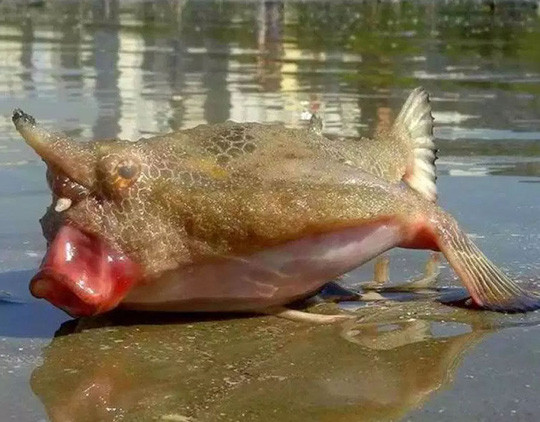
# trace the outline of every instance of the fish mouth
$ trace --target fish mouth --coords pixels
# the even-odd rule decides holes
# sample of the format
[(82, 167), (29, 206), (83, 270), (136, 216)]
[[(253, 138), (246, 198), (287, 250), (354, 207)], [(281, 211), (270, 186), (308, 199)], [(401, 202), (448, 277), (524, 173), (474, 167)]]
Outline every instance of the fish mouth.
[(51, 190), (53, 197), (54, 210), (59, 213), (66, 211), (73, 205), (75, 205), (92, 194), (89, 189), (72, 179), (60, 169), (51, 165), (47, 165), (47, 182)]
[(30, 282), (30, 291), (35, 297), (46, 299), (72, 316), (89, 316), (105, 312), (117, 306), (135, 282), (141, 278), (140, 266), (116, 248), (109, 244), (101, 237), (84, 230), (69, 219), (69, 214), (64, 213), (73, 205), (90, 198), (100, 200), (96, 193), (96, 158), (91, 145), (78, 142), (63, 134), (50, 132), (40, 127), (33, 117), (16, 108), (12, 116), (13, 123), (28, 145), (34, 149), (47, 165), (47, 180), (52, 192), (54, 212), (47, 212), (41, 221), (44, 234), (49, 242), (49, 247), (38, 272)]
[(99, 314), (115, 308), (126, 295), (131, 288), (141, 277), (141, 271), (139, 265), (122, 253), (114, 249), (99, 237), (84, 231), (72, 225), (65, 224), (59, 230), (50, 245), (38, 272), (32, 279), (30, 285), (30, 290), (33, 296), (47, 300), (73, 317), (88, 316)]

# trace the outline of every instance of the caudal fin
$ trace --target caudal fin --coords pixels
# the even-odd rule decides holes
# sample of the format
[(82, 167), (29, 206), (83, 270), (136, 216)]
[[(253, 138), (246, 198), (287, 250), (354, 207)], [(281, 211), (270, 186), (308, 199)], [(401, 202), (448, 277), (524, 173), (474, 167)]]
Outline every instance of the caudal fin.
[(431, 112), (431, 107), (428, 94), (422, 87), (417, 87), (409, 96), (396, 119), (392, 131), (402, 138), (410, 141), (413, 152), (411, 159), (407, 166), (406, 172), (402, 180), (427, 199), (434, 202), (437, 198), (436, 182), (436, 170), (435, 163), (437, 150), (433, 141), (433, 118)]
[(464, 284), (476, 305), (491, 310), (505, 312), (524, 312), (540, 308), (540, 294), (526, 290), (510, 279), (494, 264), (489, 260), (456, 224), (452, 223), (450, 229), (446, 228), (440, 231), (437, 243), (449, 262)]

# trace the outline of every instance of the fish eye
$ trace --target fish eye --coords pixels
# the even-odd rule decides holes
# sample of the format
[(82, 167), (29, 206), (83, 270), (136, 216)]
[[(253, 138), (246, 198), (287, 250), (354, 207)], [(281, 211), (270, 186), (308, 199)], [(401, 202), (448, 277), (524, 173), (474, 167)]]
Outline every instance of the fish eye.
[(120, 154), (114, 153), (101, 158), (97, 171), (97, 175), (100, 181), (102, 192), (107, 195), (118, 196), (122, 197), (126, 193), (127, 189), (136, 183), (142, 172), (142, 164), (139, 158), (131, 154)]
[(117, 173), (119, 177), (126, 180), (130, 180), (135, 178), (137, 177), (139, 172), (139, 165), (131, 161), (122, 161), (117, 167)]
[(129, 160), (124, 160), (119, 162), (116, 167), (114, 171), (113, 178), (113, 184), (116, 189), (124, 189), (132, 185), (137, 179), (140, 173), (140, 164), (130, 158)]

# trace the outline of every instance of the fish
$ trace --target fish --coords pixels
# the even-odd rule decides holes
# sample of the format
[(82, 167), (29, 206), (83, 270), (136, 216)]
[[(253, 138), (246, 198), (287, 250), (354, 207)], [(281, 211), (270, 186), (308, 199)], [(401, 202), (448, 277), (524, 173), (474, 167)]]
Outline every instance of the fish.
[(53, 200), (40, 222), (49, 247), (37, 273), (30, 282), (31, 293), (52, 303), (72, 316), (91, 316), (119, 308), (146, 311), (191, 312), (265, 312), (314, 295), (328, 282), (395, 247), (441, 251), (469, 293), (476, 307), (503, 312), (523, 312), (540, 308), (540, 295), (514, 282), (478, 249), (452, 216), (437, 204), (436, 173), (431, 104), (424, 88), (413, 89), (391, 127), (377, 132), (373, 138), (333, 139), (325, 136), (320, 128), (296, 129), (273, 123), (240, 123), (228, 121), (131, 141), (117, 138), (80, 142), (64, 134), (46, 130), (20, 108), (13, 111), (12, 121), (26, 142), (45, 162)]

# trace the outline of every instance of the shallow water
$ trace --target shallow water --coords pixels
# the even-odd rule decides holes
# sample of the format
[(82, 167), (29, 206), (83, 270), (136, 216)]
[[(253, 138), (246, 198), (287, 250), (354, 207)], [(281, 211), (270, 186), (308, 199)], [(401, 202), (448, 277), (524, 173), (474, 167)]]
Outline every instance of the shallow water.
[[(50, 201), (42, 163), (20, 139), (10, 121), (12, 108), (21, 107), (49, 128), (58, 128), (82, 139), (117, 136), (132, 138), (229, 119), (240, 121), (281, 121), (292, 127), (304, 126), (312, 110), (322, 114), (327, 132), (351, 136), (365, 135), (390, 123), (410, 89), (422, 84), (432, 95), (440, 159), (438, 163), (440, 202), (461, 222), (486, 254), (522, 281), (537, 283), (540, 269), (540, 18), (536, 2), (497, 3), (494, 10), (482, 2), (364, 2), (169, 2), (18, 2), (4, 0), (0, 5), (0, 311), (0, 406), (3, 420), (31, 421), (206, 420), (535, 420), (540, 407), (537, 398), (540, 387), (540, 313), (510, 316), (452, 308), (425, 301), (361, 308), (358, 324), (344, 327), (313, 327), (270, 318), (230, 319), (120, 314), (71, 322), (62, 312), (29, 297), (26, 286), (45, 249), (37, 221)], [(392, 251), (391, 279), (398, 282), (420, 274), (426, 252)], [(344, 278), (347, 283), (370, 279), (373, 266), (367, 265)], [(457, 285), (453, 275), (445, 267), (439, 281), (441, 285)]]

